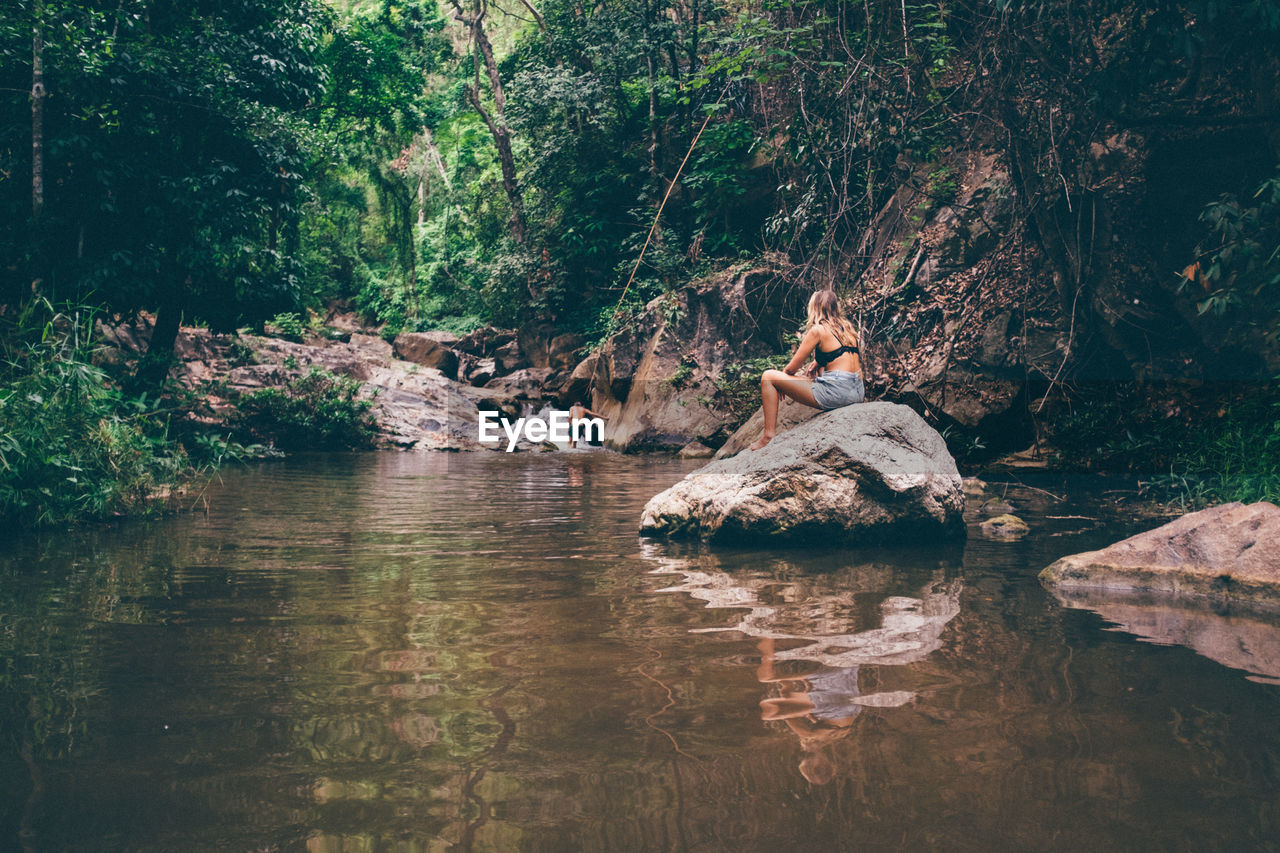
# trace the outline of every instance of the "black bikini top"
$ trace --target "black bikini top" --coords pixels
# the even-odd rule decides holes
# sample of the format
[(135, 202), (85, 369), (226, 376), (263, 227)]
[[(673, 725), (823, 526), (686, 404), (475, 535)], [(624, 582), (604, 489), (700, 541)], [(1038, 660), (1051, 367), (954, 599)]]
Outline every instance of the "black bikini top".
[(819, 366), (824, 367), (833, 361), (843, 353), (858, 354), (859, 350), (857, 346), (842, 345), (831, 351), (824, 351), (819, 348), (815, 348), (814, 353), (815, 360)]

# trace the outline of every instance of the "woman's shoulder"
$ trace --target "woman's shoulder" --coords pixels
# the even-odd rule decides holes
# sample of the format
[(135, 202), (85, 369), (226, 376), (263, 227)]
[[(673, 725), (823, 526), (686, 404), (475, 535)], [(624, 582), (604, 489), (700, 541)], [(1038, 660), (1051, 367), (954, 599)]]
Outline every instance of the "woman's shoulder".
[(825, 341), (837, 337), (830, 325), (820, 320), (815, 322), (812, 328), (812, 332), (816, 333), (820, 340)]

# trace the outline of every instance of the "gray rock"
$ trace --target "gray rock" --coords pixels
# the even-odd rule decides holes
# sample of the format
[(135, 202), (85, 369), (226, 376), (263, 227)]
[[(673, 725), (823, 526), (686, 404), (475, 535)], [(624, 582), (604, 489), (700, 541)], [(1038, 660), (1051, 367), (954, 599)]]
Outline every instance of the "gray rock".
[(549, 367), (541, 368), (525, 368), (503, 376), (494, 378), (485, 383), (484, 388), (495, 392), (503, 397), (528, 401), (541, 400), (545, 395), (544, 386), (552, 371)]
[(585, 335), (570, 333), (555, 336), (548, 345), (548, 366), (558, 370), (572, 370), (576, 362), (578, 353), (586, 343)]
[(1064, 557), (1040, 572), (1040, 581), (1055, 589), (1100, 589), (1156, 592), (1177, 597), (1199, 597), (1217, 600), (1236, 600), (1280, 606), (1280, 508), (1266, 501), (1245, 505), (1237, 501), (1188, 514), (1159, 528), (1139, 534), (1101, 550)]
[(352, 333), (348, 342), (352, 348), (371, 358), (382, 360), (393, 358), (393, 346), (380, 336), (356, 333)]
[(941, 436), (908, 407), (878, 401), (827, 411), (777, 437), (764, 449), (712, 462), (647, 502), (641, 521), (641, 532), (648, 535), (701, 538), (718, 542), (763, 539), (809, 543), (898, 541), (964, 536), (961, 478)]
[(460, 378), (474, 386), (483, 386), (495, 376), (497, 371), (494, 359), (490, 358), (477, 358), (468, 356), (464, 365), (460, 368), (461, 372)]
[[(783, 339), (781, 317), (794, 315), (802, 296), (797, 289), (770, 286), (777, 269), (767, 263), (763, 265), (736, 265), (652, 300), (633, 320), (605, 341), (576, 367), (566, 389), (572, 399), (586, 383), (592, 395), (588, 406), (609, 418), (608, 446), (613, 450), (677, 449), (695, 440), (715, 446), (723, 442), (731, 413), (716, 387), (726, 368), (747, 358), (776, 354)], [(551, 342), (553, 350), (570, 342), (557, 338)]]
[(458, 351), (481, 357), (491, 357), (498, 348), (507, 343), (516, 340), (516, 332), (509, 330), (502, 330), (491, 327), (481, 327), (458, 340), (452, 347)]
[[(763, 408), (760, 408), (737, 430), (731, 435), (715, 454), (716, 459), (728, 458), (736, 455), (747, 448), (759, 438), (763, 431), (764, 419)], [(779, 434), (809, 420), (819, 414), (820, 410), (798, 402), (784, 398), (780, 403), (776, 428)]]

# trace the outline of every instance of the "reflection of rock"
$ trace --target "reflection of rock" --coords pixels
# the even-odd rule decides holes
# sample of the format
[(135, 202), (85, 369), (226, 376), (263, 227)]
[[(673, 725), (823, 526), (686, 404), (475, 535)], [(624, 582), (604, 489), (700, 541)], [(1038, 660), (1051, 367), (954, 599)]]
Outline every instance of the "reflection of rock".
[(777, 589), (779, 582), (768, 578), (735, 578), (725, 573), (684, 570), (677, 565), (658, 572), (682, 574), (685, 582), (664, 588), (661, 592), (682, 592), (707, 603), (706, 607), (748, 610), (736, 624), (720, 628), (695, 629), (696, 633), (735, 631), (762, 638), (805, 641), (805, 645), (773, 653), (776, 660), (805, 660), (840, 669), (866, 664), (899, 665), (921, 661), (942, 645), (941, 634), (947, 623), (959, 613), (960, 581), (936, 577), (919, 591), (919, 596), (888, 596), (880, 603), (880, 625), (867, 629), (858, 624), (854, 593), (848, 591), (821, 595), (804, 595)]
[(1181, 645), (1223, 665), (1251, 673), (1251, 680), (1280, 684), (1280, 620), (1274, 615), (1244, 612), (1222, 613), (1192, 604), (1174, 605), (1166, 597), (1091, 589), (1055, 590), (1056, 597), (1067, 607), (1093, 610), (1120, 629), (1153, 643)]
[(958, 470), (941, 437), (908, 407), (888, 403), (867, 403), (835, 409), (777, 436), (767, 447), (710, 463), (647, 502), (641, 523), (641, 533), (663, 536), (700, 536), (708, 540), (733, 541), (745, 538), (772, 538), (817, 544), (833, 541), (873, 542), (922, 536), (931, 537), (963, 535), (963, 498)]
[(1226, 504), (1189, 514), (1159, 528), (1135, 536), (1098, 551), (1066, 556), (1046, 568), (1040, 576), (1044, 584), (1065, 589), (1123, 589), (1275, 604), (1280, 602), (1280, 508), (1265, 501), (1246, 506), (1240, 503)]

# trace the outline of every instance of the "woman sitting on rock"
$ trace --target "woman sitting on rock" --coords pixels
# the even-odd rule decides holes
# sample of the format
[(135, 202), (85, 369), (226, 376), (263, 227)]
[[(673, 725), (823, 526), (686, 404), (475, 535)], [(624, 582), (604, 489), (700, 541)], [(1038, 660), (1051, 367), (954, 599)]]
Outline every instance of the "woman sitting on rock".
[[(814, 292), (808, 303), (805, 330), (801, 341), (790, 361), (783, 370), (770, 369), (763, 373), (761, 380), (764, 427), (763, 436), (749, 449), (757, 450), (768, 444), (776, 435), (779, 400), (781, 394), (815, 408), (828, 410), (863, 401), (865, 394), (856, 332), (852, 324), (843, 316), (837, 295), (832, 289)], [(812, 354), (815, 361), (797, 376)]]

